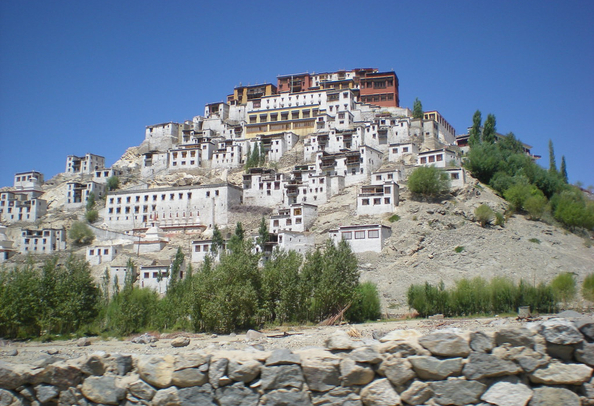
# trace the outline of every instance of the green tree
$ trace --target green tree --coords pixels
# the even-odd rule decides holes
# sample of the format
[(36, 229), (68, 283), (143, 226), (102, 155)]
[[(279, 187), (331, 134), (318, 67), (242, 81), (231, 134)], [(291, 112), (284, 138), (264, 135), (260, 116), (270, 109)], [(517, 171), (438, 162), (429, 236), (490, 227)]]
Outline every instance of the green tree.
[(555, 156), (554, 150), (553, 143), (551, 139), (549, 139), (548, 147), (549, 149), (549, 172), (553, 173), (557, 173), (556, 161)]
[(551, 286), (555, 295), (556, 299), (563, 302), (565, 309), (569, 301), (573, 300), (576, 294), (576, 282), (573, 274), (569, 272), (564, 272), (559, 274), (555, 277), (551, 283)]
[(96, 199), (94, 192), (90, 192), (87, 198), (86, 207), (87, 212), (93, 209), (95, 205)]
[(594, 273), (589, 273), (585, 278), (583, 282), (581, 291), (582, 295), (585, 299), (589, 301), (594, 302)]
[(287, 251), (275, 249), (270, 260), (266, 262), (262, 271), (262, 303), (263, 317), (265, 321), (283, 323), (289, 321), (303, 321), (304, 308), (305, 304), (300, 295), (300, 279), (299, 270), (302, 263), (302, 258), (296, 251)]
[(415, 98), (415, 100), (413, 104), (413, 118), (418, 119), (423, 119), (424, 115), (423, 109), (421, 101), (417, 98)]
[(263, 216), (261, 220), (258, 232), (257, 244), (260, 248), (262, 253), (263, 251), (264, 253), (265, 244), (270, 241), (270, 236), (266, 220)]
[(421, 198), (434, 198), (444, 193), (449, 192), (450, 185), (450, 181), (447, 173), (433, 166), (422, 166), (415, 169), (408, 177), (407, 185), (413, 196), (418, 199)]
[(528, 213), (529, 219), (534, 220), (540, 220), (544, 214), (547, 206), (548, 201), (545, 196), (541, 193), (529, 196), (524, 202), (523, 205), (524, 210)]
[(88, 223), (93, 223), (97, 221), (99, 216), (98, 215), (98, 211), (93, 209), (85, 212), (85, 218)]
[(469, 144), (471, 148), (477, 145), (481, 142), (481, 127), (482, 121), (481, 112), (477, 109), (473, 116), (473, 124), (469, 132)]
[(224, 249), (225, 245), (225, 243), (221, 232), (218, 227), (219, 226), (215, 224), (213, 230), (213, 234), (211, 247), (211, 251), (215, 256)]
[(492, 114), (488, 114), (487, 118), (484, 125), (482, 136), (482, 142), (492, 144), (496, 142), (496, 117)]
[(360, 284), (356, 287), (355, 294), (351, 307), (348, 310), (345, 315), (350, 322), (358, 322), (373, 321), (379, 319), (381, 316), (381, 304), (378, 290), (376, 284), (369, 282), (365, 282)]
[(568, 182), (568, 177), (565, 158), (563, 155), (562, 157), (559, 172), (563, 180), (567, 185)]
[(474, 212), (476, 219), (480, 223), (481, 227), (485, 227), (493, 221), (495, 217), (495, 213), (488, 205), (482, 204), (476, 208)]
[(114, 175), (108, 178), (106, 184), (108, 190), (111, 191), (117, 190), (120, 186), (120, 181), (119, 177)]
[(75, 221), (70, 227), (68, 235), (74, 244), (79, 246), (86, 245), (90, 244), (94, 239), (94, 235), (90, 227), (83, 222)]

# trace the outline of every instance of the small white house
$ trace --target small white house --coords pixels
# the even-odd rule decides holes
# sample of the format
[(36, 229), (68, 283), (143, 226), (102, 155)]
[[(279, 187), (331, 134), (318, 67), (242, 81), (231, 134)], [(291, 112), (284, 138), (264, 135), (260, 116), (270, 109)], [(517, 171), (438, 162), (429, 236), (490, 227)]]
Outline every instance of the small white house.
[(384, 244), (385, 240), (391, 236), (391, 228), (387, 226), (375, 224), (364, 225), (342, 226), (337, 229), (329, 231), (329, 238), (335, 243), (345, 240), (350, 244), (351, 248), (354, 253), (369, 252), (381, 252)]
[(451, 165), (456, 166), (460, 166), (460, 159), (456, 153), (456, 152), (446, 148), (442, 149), (422, 152), (417, 155), (417, 165), (422, 166), (429, 166), (433, 165), (439, 168), (444, 168)]
[(317, 206), (311, 204), (301, 203), (293, 204), (288, 208), (279, 209), (277, 215), (271, 216), (269, 227), (269, 231), (272, 233), (277, 233), (283, 230), (301, 232), (307, 231), (314, 222), (317, 217)]
[(141, 266), (139, 272), (138, 283), (141, 288), (149, 288), (154, 290), (160, 294), (165, 294), (167, 290), (170, 279), (170, 265), (154, 265), (150, 266)]
[(357, 215), (377, 215), (385, 213), (392, 213), (397, 205), (399, 200), (399, 186), (394, 182), (387, 182), (382, 185), (374, 185), (362, 186), (357, 196)]
[(110, 263), (121, 250), (121, 245), (96, 245), (91, 247), (87, 248), (86, 253), (86, 260), (92, 265), (99, 265), (103, 263)]
[(313, 235), (309, 233), (297, 232), (293, 231), (283, 230), (278, 233), (277, 238), (277, 248), (288, 251), (295, 251), (302, 255), (304, 255), (315, 248), (315, 239)]

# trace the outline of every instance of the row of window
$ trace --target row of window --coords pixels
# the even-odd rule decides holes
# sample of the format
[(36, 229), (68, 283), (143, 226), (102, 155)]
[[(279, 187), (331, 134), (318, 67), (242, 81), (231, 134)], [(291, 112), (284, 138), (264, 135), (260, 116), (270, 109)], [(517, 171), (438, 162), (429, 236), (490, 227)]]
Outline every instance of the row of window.
[[(111, 197), (109, 200), (109, 204), (122, 204), (122, 197), (115, 198)], [(169, 200), (171, 201), (175, 200), (176, 193), (169, 193)], [(179, 200), (184, 200), (184, 193), (180, 191), (177, 195)], [(192, 192), (186, 192), (185, 195), (188, 200), (192, 198), (193, 195)], [(165, 201), (167, 198), (167, 194), (160, 194), (160, 201)], [(128, 196), (124, 199), (126, 203), (132, 203), (132, 196)], [(145, 203), (149, 201), (149, 195), (144, 195), (142, 199)], [(158, 195), (153, 193), (152, 197), (152, 201), (158, 201)], [(134, 196), (134, 201), (139, 202), (141, 201), (141, 196), (136, 195), (138, 196)], [(211, 196), (211, 191), (206, 191), (205, 194), (206, 198)], [(214, 196), (220, 196), (220, 190), (215, 190)]]
[[(371, 239), (375, 239), (379, 238), (379, 230), (362, 230), (360, 231), (354, 231), (354, 238), (357, 239), (365, 239), (367, 233), (367, 238)], [(351, 231), (343, 231), (341, 234), (343, 239), (346, 240), (352, 240), (353, 238), (353, 232)]]
[[(382, 203), (382, 199), (380, 198), (374, 198), (373, 201), (373, 205), (381, 205)], [(366, 206), (369, 205), (370, 205), (370, 200), (369, 198), (366, 198), (362, 199), (362, 205)], [(385, 200), (384, 201), (383, 204), (389, 204), (391, 203), (391, 199), (387, 197), (383, 199)]]

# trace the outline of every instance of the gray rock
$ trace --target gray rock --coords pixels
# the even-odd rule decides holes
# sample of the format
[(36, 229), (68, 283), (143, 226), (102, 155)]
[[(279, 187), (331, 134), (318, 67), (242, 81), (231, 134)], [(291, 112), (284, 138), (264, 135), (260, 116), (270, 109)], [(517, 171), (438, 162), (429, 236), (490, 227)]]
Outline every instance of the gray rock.
[(178, 397), (180, 401), (180, 406), (192, 406), (196, 405), (205, 406), (217, 406), (216, 402), (215, 404), (214, 391), (211, 385), (207, 383), (201, 386), (196, 386), (187, 388), (179, 389), (178, 392)]
[(185, 347), (189, 345), (190, 343), (190, 338), (182, 336), (177, 336), (179, 337), (174, 338), (170, 343), (171, 346), (176, 348)]
[(575, 356), (576, 360), (580, 362), (584, 363), (594, 368), (594, 343), (588, 343), (584, 341), (576, 345)]
[(304, 382), (304, 378), (300, 366), (294, 364), (292, 365), (287, 365), (267, 366), (262, 368), (261, 375), (261, 385), (263, 390), (270, 390), (291, 387), (302, 389)]
[(181, 404), (181, 400), (179, 397), (178, 390), (175, 386), (164, 389), (158, 390), (152, 400), (151, 405), (154, 406), (176, 406)]
[(540, 326), (540, 332), (548, 343), (563, 345), (577, 344), (583, 340), (583, 337), (579, 330), (575, 327), (573, 323), (564, 319), (551, 319), (543, 322)]
[(590, 382), (586, 383), (583, 384), (582, 387), (584, 395), (589, 399), (594, 399), (594, 380), (593, 378)]
[(81, 371), (88, 375), (92, 375), (99, 376), (103, 375), (105, 371), (105, 366), (102, 358), (96, 355), (92, 355), (85, 360), (85, 361), (81, 366)]
[(527, 386), (521, 383), (515, 384), (507, 382), (497, 382), (492, 386), (481, 396), (481, 400), (499, 406), (525, 406), (532, 397), (533, 391)]
[(88, 404), (78, 389), (74, 388), (68, 388), (68, 389), (61, 391), (59, 395), (58, 402), (58, 406), (86, 405)]
[(154, 336), (147, 333), (146, 333), (132, 339), (131, 341), (132, 343), (141, 344), (150, 344), (155, 342), (159, 340)]
[(312, 404), (309, 394), (307, 392), (298, 390), (293, 388), (294, 389), (282, 389), (271, 391), (263, 396), (260, 404), (263, 406), (311, 406)]
[(34, 387), (35, 391), (36, 397), (39, 402), (44, 403), (51, 401), (53, 399), (57, 398), (59, 394), (59, 389), (54, 386), (41, 384)]
[(416, 376), (411, 364), (407, 359), (404, 359), (394, 355), (390, 355), (381, 363), (378, 370), (379, 374), (385, 376), (391, 384), (398, 387), (404, 384)]
[(354, 348), (353, 343), (350, 337), (347, 333), (341, 330), (338, 330), (325, 339), (325, 345), (329, 350), (334, 351), (343, 351), (350, 350)]
[(315, 359), (305, 358), (302, 362), (302, 372), (310, 390), (321, 392), (329, 391), (340, 385), (339, 361), (330, 359)]
[(13, 356), (17, 356), (19, 353), (17, 349), (13, 349), (11, 350), (10, 350), (6, 352), (6, 356), (13, 357)]
[(141, 357), (138, 361), (138, 372), (141, 378), (149, 384), (158, 388), (165, 388), (171, 385), (172, 378), (174, 370), (174, 364), (175, 360), (173, 356), (169, 355), (164, 356), (147, 356)]
[(502, 347), (496, 347), (493, 351), (493, 355), (494, 355), (502, 359), (508, 359), (517, 362), (525, 372), (532, 372), (536, 369), (544, 366), (549, 363), (550, 359), (547, 355), (526, 347), (514, 347), (504, 346)]
[(534, 333), (528, 329), (523, 327), (518, 328), (510, 329), (501, 329), (495, 333), (495, 342), (498, 347), (506, 343), (510, 344), (512, 346), (522, 346), (534, 349), (535, 344)]
[(251, 360), (239, 362), (240, 361), (230, 360), (227, 369), (229, 377), (234, 380), (243, 382), (248, 383), (254, 380), (260, 373), (262, 367), (261, 363), (255, 360)]
[(485, 333), (480, 331), (470, 332), (470, 341), (469, 345), (472, 350), (478, 352), (490, 352), (495, 346), (495, 342), (494, 337)]
[(115, 377), (109, 376), (99, 376), (101, 377), (92, 376), (89, 377), (83, 382), (81, 390), (83, 395), (92, 402), (103, 404), (116, 405), (127, 395), (125, 389), (118, 385)]
[(528, 406), (580, 406), (580, 397), (568, 389), (560, 388), (541, 387), (535, 389), (531, 400)]
[(366, 385), (374, 379), (375, 373), (369, 366), (364, 364), (360, 364), (350, 358), (346, 358), (342, 360), (340, 365), (342, 384), (344, 386), (362, 385)]
[(434, 355), (448, 357), (466, 357), (470, 352), (470, 348), (467, 340), (458, 334), (450, 331), (437, 331), (418, 338), (419, 344), (428, 350)]
[(121, 376), (125, 375), (132, 370), (133, 364), (132, 356), (128, 355), (116, 354), (110, 358), (110, 362), (112, 365), (112, 369), (114, 373)]
[(565, 361), (572, 361), (574, 352), (574, 345), (567, 345), (553, 344), (546, 342), (546, 350), (547, 354), (554, 358), (556, 358)]
[(15, 389), (20, 386), (25, 382), (27, 377), (20, 368), (14, 365), (0, 361), (0, 387), (11, 390)]
[(267, 337), (266, 335), (258, 331), (252, 330), (248, 330), (245, 338), (248, 341), (258, 341), (266, 339)]
[(82, 337), (77, 340), (76, 345), (79, 347), (83, 347), (91, 345), (91, 340), (87, 337)]
[(139, 379), (133, 382), (128, 385), (128, 390), (131, 394), (137, 398), (149, 401), (154, 397), (157, 391), (151, 386), (145, 382)]
[(245, 386), (244, 382), (237, 382), (234, 384), (216, 389), (215, 396), (219, 403), (226, 406), (257, 406), (259, 401), (259, 396), (257, 392)]
[(209, 368), (209, 381), (212, 387), (216, 389), (220, 386), (221, 380), (226, 374), (228, 363), (229, 362), (227, 358), (221, 358), (214, 361), (211, 360)]
[(461, 406), (469, 404), (477, 403), (480, 397), (484, 392), (487, 386), (477, 381), (468, 381), (463, 378), (448, 378), (448, 380), (431, 382), (430, 386), (434, 393), (433, 401), (441, 405), (452, 405)]
[(402, 400), (406, 403), (414, 406), (422, 404), (432, 397), (434, 393), (429, 384), (425, 382), (419, 381), (414, 381), (405, 391), (400, 394)]
[(282, 348), (284, 349), (278, 349), (273, 351), (271, 355), (267, 358), (266, 362), (266, 366), (284, 365), (297, 364), (301, 364), (301, 361), (299, 355), (295, 354), (288, 349)]
[(454, 358), (441, 360), (431, 356), (413, 356), (407, 358), (412, 365), (415, 372), (421, 379), (430, 380), (443, 380), (450, 376), (459, 375), (462, 369), (462, 358)]
[(398, 394), (387, 379), (378, 379), (363, 388), (360, 393), (361, 399), (365, 406), (390, 406), (401, 405), (401, 400)]
[(583, 317), (583, 315), (582, 314), (572, 310), (565, 310), (559, 313), (558, 313), (556, 317), (560, 318), (569, 319), (575, 319)]
[(61, 363), (48, 365), (39, 376), (41, 382), (47, 383), (51, 385), (57, 386), (61, 389), (65, 389), (69, 387), (78, 385), (82, 379), (82, 373), (80, 369), (72, 365), (68, 365)]
[(378, 340), (383, 343), (391, 341), (406, 341), (411, 339), (415, 339), (419, 338), (422, 334), (417, 330), (411, 329), (406, 330), (395, 330), (387, 334)]
[(199, 352), (193, 352), (195, 353), (184, 354), (183, 357), (177, 357), (175, 361), (174, 368), (175, 370), (179, 370), (187, 368), (196, 368), (206, 364), (207, 368), (209, 363), (211, 359), (211, 354), (206, 354)]
[(197, 386), (205, 384), (208, 380), (208, 374), (202, 371), (198, 368), (187, 368), (175, 371), (174, 371), (172, 375), (172, 384), (178, 387), (184, 387)]
[(0, 389), (0, 406), (10, 406), (18, 404), (17, 402), (17, 398), (10, 392), (8, 390)]
[(399, 354), (404, 357), (407, 357), (413, 355), (424, 355), (420, 352), (426, 352), (427, 354), (431, 354), (426, 350), (420, 346), (416, 346), (406, 342), (390, 341), (389, 342), (383, 343), (380, 347), (380, 352), (383, 353), (395, 354)]
[(564, 364), (556, 362), (550, 364), (545, 368), (539, 368), (529, 375), (530, 380), (534, 383), (549, 385), (580, 385), (588, 381), (592, 374), (592, 368), (582, 364)]
[(64, 361), (65, 359), (61, 357), (59, 357), (45, 353), (41, 353), (37, 359), (32, 362), (32, 365), (37, 368), (44, 368), (48, 365), (59, 362)]
[(361, 347), (355, 349), (348, 354), (350, 358), (357, 362), (367, 363), (374, 364), (380, 363), (383, 359), (379, 352), (369, 347)]
[(586, 319), (584, 319), (579, 321), (577, 327), (584, 336), (590, 341), (594, 341), (594, 319), (590, 318)]
[(312, 393), (313, 398), (312, 401), (315, 406), (363, 406), (359, 395), (352, 390), (352, 388), (336, 387), (328, 392), (322, 393)]
[(522, 372), (520, 366), (511, 361), (502, 359), (492, 354), (480, 353), (472, 353), (468, 358), (467, 362), (463, 369), (463, 374), (469, 379), (476, 380), (489, 377), (495, 377), (509, 375), (514, 375)]

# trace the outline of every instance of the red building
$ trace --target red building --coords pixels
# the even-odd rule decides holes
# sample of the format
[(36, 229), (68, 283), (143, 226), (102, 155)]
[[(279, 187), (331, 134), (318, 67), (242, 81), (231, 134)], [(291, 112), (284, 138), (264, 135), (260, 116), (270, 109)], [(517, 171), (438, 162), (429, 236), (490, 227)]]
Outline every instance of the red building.
[(399, 107), (399, 83), (395, 72), (377, 72), (367, 73), (364, 77), (360, 79), (360, 96), (359, 101), (384, 107)]

